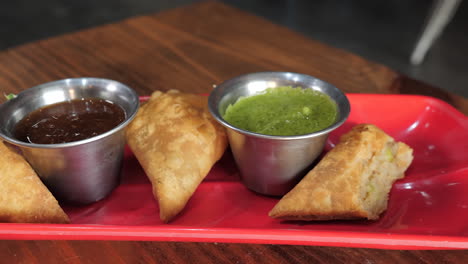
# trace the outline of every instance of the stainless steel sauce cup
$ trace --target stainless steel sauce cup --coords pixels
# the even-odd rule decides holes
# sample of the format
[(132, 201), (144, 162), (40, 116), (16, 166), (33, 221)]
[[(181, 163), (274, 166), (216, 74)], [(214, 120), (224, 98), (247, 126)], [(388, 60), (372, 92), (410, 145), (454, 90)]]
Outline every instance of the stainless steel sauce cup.
[[(96, 78), (72, 78), (46, 83), (26, 90), (20, 93), (13, 99), (8, 101), (0, 106), (0, 136), (6, 141), (19, 147), (27, 160), (58, 200), (79, 204), (86, 204), (97, 201), (105, 197), (118, 185), (125, 142), (123, 129), (134, 117), (139, 107), (139, 98), (135, 91), (123, 84), (116, 81)], [(99, 98), (111, 101), (121, 107), (126, 112), (126, 119), (121, 124), (109, 131), (88, 139), (62, 144), (35, 144), (18, 141), (13, 135), (14, 126), (24, 117), (31, 112), (41, 107), (57, 103), (80, 98)]]
[[(209, 97), (209, 110), (216, 120), (226, 127), (231, 149), (240, 172), (242, 180), (248, 188), (259, 193), (269, 195), (283, 195), (293, 188), (303, 176), (307, 173), (315, 159), (321, 154), (329, 133), (344, 123), (350, 113), (350, 105), (346, 96), (338, 89), (330, 84), (308, 75), (286, 72), (260, 72), (240, 76), (229, 80), (217, 86), (211, 93)], [(305, 89), (313, 89), (328, 95), (338, 105), (338, 117), (335, 123), (325, 129), (309, 134), (293, 136), (274, 136), (255, 133), (238, 128), (233, 126), (223, 119), (226, 108), (237, 101), (241, 97), (245, 97), (257, 94), (268, 88), (280, 87), (279, 86), (301, 87)]]

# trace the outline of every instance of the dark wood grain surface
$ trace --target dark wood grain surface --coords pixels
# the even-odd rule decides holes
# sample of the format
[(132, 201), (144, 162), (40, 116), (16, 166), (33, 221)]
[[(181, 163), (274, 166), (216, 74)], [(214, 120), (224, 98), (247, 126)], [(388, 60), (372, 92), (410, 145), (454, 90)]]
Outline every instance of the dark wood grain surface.
[[(138, 17), (112, 24), (19, 46), (0, 53), (0, 93), (15, 93), (41, 83), (64, 78), (88, 76), (114, 79), (130, 85), (141, 95), (147, 95), (156, 90), (176, 89), (198, 93), (210, 92), (213, 85), (240, 74), (259, 71), (291, 71), (309, 74), (330, 82), (346, 92), (359, 93), (404, 93), (430, 95), (445, 100), (467, 115), (468, 103), (467, 99), (408, 78), (386, 67), (341, 50), (330, 47), (307, 38), (280, 26), (216, 2), (205, 2), (151, 15)], [(468, 251), (410, 251), (282, 245), (124, 241), (0, 241), (0, 263), (385, 263), (467, 263)]]

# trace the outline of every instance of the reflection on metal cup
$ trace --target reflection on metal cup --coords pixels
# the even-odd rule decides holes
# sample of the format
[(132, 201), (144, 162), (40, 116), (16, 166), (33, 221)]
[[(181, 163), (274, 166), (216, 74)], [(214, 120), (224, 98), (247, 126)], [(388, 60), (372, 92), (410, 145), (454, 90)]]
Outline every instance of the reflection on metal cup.
[[(284, 72), (259, 72), (240, 76), (218, 85), (210, 95), (209, 100), (209, 109), (212, 114), (222, 125), (226, 127), (230, 145), (243, 182), (248, 188), (259, 193), (269, 195), (283, 195), (293, 188), (307, 172), (314, 161), (321, 153), (328, 137), (329, 133), (344, 123), (350, 113), (350, 106), (347, 97), (338, 89), (332, 85), (313, 77), (303, 74)], [(290, 86), (316, 90), (326, 94), (335, 102), (338, 108), (338, 117), (334, 124), (322, 130), (310, 134), (291, 136), (275, 136), (259, 134), (241, 129), (233, 126), (224, 120), (222, 116), (229, 105), (234, 103), (241, 97), (251, 96), (270, 88), (280, 87), (281, 86)]]
[(294, 187), (305, 174), (313, 162), (320, 154), (327, 138), (325, 134), (312, 138), (306, 138), (291, 140), (280, 140), (268, 138), (261, 138), (240, 133), (236, 131), (228, 129), (229, 142), (244, 183), (247, 187), (259, 193), (271, 195), (282, 195)]
[[(78, 204), (88, 204), (99, 200), (107, 196), (119, 183), (125, 141), (123, 128), (134, 118), (139, 107), (139, 98), (135, 91), (123, 84), (111, 80), (95, 78), (73, 78), (43, 84), (26, 90), (20, 93), (13, 99), (0, 106), (0, 136), (6, 141), (19, 147), (26, 159), (58, 200)], [(58, 144), (34, 144), (17, 140), (13, 135), (14, 126), (22, 119), (31, 112), (42, 107), (52, 104), (80, 98), (99, 98), (111, 101), (122, 108), (125, 112), (126, 116), (125, 120), (116, 127), (102, 134), (83, 140)]]

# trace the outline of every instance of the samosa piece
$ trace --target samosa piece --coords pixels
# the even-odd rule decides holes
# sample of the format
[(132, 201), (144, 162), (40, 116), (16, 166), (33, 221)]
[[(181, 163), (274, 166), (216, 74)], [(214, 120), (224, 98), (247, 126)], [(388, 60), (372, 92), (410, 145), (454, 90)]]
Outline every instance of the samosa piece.
[(387, 209), (388, 195), (393, 184), (396, 180), (404, 177), (404, 173), (412, 161), (413, 157), (411, 148), (402, 142), (398, 142), (374, 125), (362, 124), (355, 126), (352, 130), (341, 137), (339, 144), (329, 152), (325, 156), (294, 188), (283, 197), (269, 213), (270, 217), (288, 220), (318, 220), (366, 218), (372, 220), (378, 219), (380, 214)]
[(0, 141), (0, 222), (31, 223), (70, 223), (69, 219), (53, 196), (24, 158), (4, 144), (4, 142)]
[(149, 100), (139, 110), (135, 118), (127, 128), (126, 133), (127, 142), (152, 183), (153, 193), (159, 204), (161, 221), (168, 222), (182, 210), (198, 186), (209, 172), (212, 167), (222, 156), (227, 146), (227, 138), (224, 128), (215, 121), (208, 110), (207, 102), (208, 98), (204, 96), (184, 93), (173, 90), (164, 93), (158, 91), (154, 92)]

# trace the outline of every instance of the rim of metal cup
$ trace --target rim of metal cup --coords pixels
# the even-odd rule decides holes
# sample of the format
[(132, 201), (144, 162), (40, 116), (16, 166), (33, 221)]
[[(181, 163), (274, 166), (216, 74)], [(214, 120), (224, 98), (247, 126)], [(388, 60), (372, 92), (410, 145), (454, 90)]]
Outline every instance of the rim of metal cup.
[[(223, 82), (215, 87), (213, 91), (210, 93), (208, 101), (208, 107), (210, 112), (217, 121), (224, 126), (242, 134), (265, 139), (286, 140), (292, 140), (308, 138), (324, 135), (329, 133), (343, 124), (349, 116), (351, 109), (349, 101), (346, 95), (339, 89), (335, 86), (329, 83), (312, 76), (304, 74), (291, 72), (256, 72), (238, 76)], [(316, 82), (317, 81), (328, 86), (342, 98), (343, 110), (344, 113), (340, 115), (337, 121), (327, 128), (314, 132), (300, 135), (286, 136), (269, 135), (257, 133), (242, 129), (232, 125), (221, 116), (219, 109), (220, 102), (227, 93), (224, 91), (230, 91), (229, 88), (245, 79), (253, 79), (258, 78), (259, 81), (266, 77), (274, 77), (277, 79), (281, 79), (294, 80), (294, 78), (301, 79), (305, 79)], [(339, 113), (341, 113), (339, 103), (329, 95), (326, 93), (337, 105)], [(316, 90), (312, 87), (307, 86), (301, 88), (310, 88)]]
[[(0, 130), (0, 138), (1, 138), (10, 143), (18, 146), (30, 148), (38, 148), (51, 149), (72, 147), (89, 143), (96, 141), (114, 134), (125, 127), (133, 120), (137, 113), (140, 105), (138, 94), (133, 89), (126, 85), (117, 81), (103, 78), (87, 77), (81, 77), (77, 78), (70, 78), (53, 81), (34, 86), (18, 93), (15, 98), (9, 100), (0, 106), (0, 110), (3, 105), (13, 102), (21, 97), (33, 92), (35, 90), (51, 86), (86, 80), (86, 82), (103, 82), (120, 86), (128, 90), (132, 97), (136, 98), (136, 103), (132, 108), (130, 113), (125, 112), (126, 114), (126, 119), (121, 123), (112, 129), (106, 132), (93, 137), (81, 140), (64, 143), (54, 144), (40, 144), (30, 143), (18, 140), (5, 134)], [(43, 107), (48, 105), (44, 105)]]

